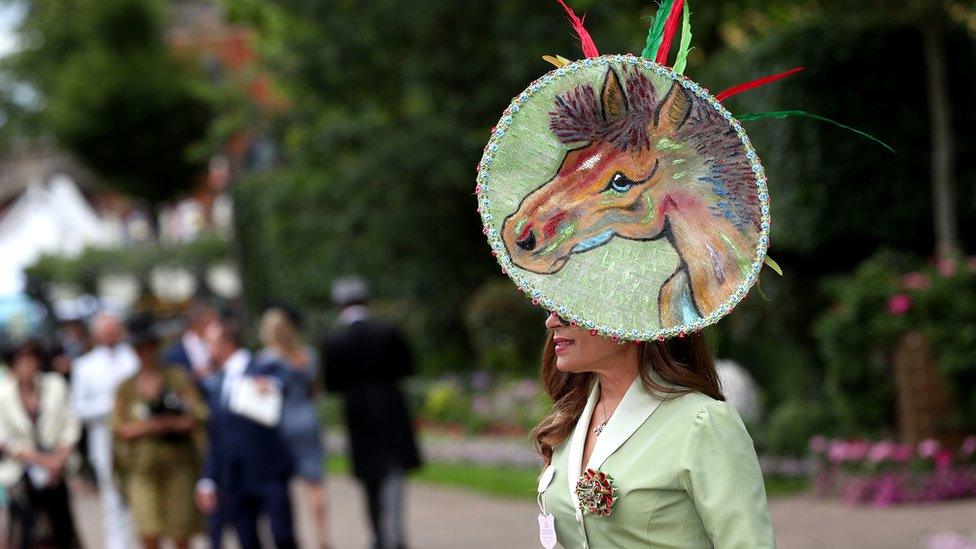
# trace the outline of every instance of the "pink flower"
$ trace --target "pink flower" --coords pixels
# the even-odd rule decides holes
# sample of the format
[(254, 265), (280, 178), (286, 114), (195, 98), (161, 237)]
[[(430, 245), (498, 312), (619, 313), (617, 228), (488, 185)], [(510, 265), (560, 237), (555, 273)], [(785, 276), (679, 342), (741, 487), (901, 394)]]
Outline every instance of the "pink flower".
[(891, 315), (900, 316), (908, 312), (912, 306), (912, 298), (905, 294), (898, 294), (890, 297), (888, 304), (888, 311)]
[(832, 463), (841, 463), (849, 461), (859, 461), (865, 459), (868, 453), (870, 446), (867, 442), (860, 440), (835, 440), (830, 442), (829, 446), (827, 450), (828, 458)]
[(964, 457), (968, 458), (976, 454), (976, 435), (970, 435), (965, 438), (962, 443), (961, 448), (962, 453)]
[(834, 440), (830, 442), (828, 450), (828, 457), (830, 462), (835, 463), (841, 463), (847, 460), (848, 454), (846, 441), (840, 440)]
[(937, 440), (929, 438), (922, 441), (918, 444), (918, 453), (920, 457), (927, 459), (932, 459), (941, 448), (941, 444)]
[(873, 502), (876, 507), (889, 507), (901, 500), (901, 491), (897, 480), (894, 476), (889, 474), (881, 478), (877, 483)]
[(868, 459), (873, 463), (880, 463), (892, 459), (897, 446), (892, 440), (883, 440), (872, 445), (868, 453)]
[(848, 459), (854, 461), (860, 461), (865, 459), (868, 455), (870, 449), (870, 445), (868, 442), (861, 440), (853, 440), (847, 444)]
[(904, 444), (899, 444), (894, 447), (891, 458), (897, 463), (906, 463), (911, 460), (913, 452), (911, 446)]
[(926, 290), (930, 285), (930, 280), (928, 276), (920, 272), (914, 271), (904, 275), (902, 278), (902, 285), (905, 289), (912, 290)]
[(935, 464), (937, 469), (942, 470), (947, 470), (951, 466), (952, 460), (952, 455), (950, 450), (942, 448), (935, 453), (934, 458)]
[(829, 449), (829, 441), (823, 435), (818, 435), (811, 437), (808, 444), (808, 448), (810, 452), (816, 455), (824, 454)]
[(939, 273), (943, 276), (948, 277), (953, 276), (956, 272), (956, 261), (953, 259), (940, 259), (937, 263), (937, 269)]

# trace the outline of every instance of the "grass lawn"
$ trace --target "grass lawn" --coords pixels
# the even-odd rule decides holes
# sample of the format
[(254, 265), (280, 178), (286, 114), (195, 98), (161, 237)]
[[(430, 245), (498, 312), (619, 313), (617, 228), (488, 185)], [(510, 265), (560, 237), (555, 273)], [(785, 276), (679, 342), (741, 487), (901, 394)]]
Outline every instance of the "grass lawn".
[[(531, 500), (534, 496), (539, 471), (535, 469), (510, 468), (461, 464), (427, 463), (421, 470), (412, 474), (411, 478), (417, 482), (458, 487), (493, 496)], [(810, 483), (805, 479), (768, 478), (766, 482), (767, 496), (771, 498), (792, 495), (807, 489)], [(331, 473), (349, 473), (349, 459), (340, 456), (329, 456), (326, 469)]]
[(765, 479), (765, 486), (768, 498), (772, 498), (795, 495), (810, 489), (810, 481), (806, 478), (791, 478), (771, 477)]

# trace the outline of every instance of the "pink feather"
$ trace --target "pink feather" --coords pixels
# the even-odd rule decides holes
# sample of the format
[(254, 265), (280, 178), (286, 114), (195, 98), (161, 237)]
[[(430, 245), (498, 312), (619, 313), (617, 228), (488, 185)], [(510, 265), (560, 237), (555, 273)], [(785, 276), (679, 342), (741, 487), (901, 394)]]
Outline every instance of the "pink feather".
[(584, 26), (583, 20), (577, 16), (573, 10), (566, 4), (564, 0), (557, 0), (567, 13), (570, 20), (580, 40), (583, 52), (586, 58), (599, 57), (599, 53), (590, 35)]

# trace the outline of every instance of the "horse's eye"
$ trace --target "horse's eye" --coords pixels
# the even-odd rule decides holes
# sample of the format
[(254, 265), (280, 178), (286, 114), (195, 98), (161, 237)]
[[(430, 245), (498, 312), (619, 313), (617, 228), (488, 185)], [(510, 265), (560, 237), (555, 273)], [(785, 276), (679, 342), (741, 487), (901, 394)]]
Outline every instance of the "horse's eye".
[(604, 191), (612, 190), (618, 193), (625, 193), (631, 189), (636, 183), (618, 171), (611, 179)]

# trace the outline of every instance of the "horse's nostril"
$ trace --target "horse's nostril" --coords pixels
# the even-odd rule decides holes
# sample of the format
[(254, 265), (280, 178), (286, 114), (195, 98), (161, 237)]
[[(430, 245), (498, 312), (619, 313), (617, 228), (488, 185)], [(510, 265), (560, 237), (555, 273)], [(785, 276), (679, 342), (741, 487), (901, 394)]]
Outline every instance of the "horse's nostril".
[(525, 251), (532, 251), (536, 246), (536, 239), (533, 231), (529, 230), (523, 238), (517, 240), (516, 245), (520, 248)]

